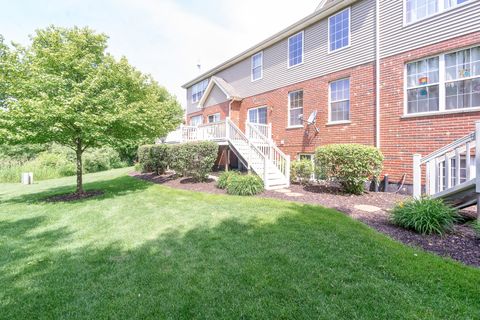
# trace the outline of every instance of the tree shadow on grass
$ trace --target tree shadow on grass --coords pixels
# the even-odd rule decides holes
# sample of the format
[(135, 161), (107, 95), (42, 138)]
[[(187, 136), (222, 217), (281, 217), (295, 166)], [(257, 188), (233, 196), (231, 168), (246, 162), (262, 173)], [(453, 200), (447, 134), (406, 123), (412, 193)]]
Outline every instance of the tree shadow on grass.
[[(76, 203), (88, 201), (99, 201), (129, 194), (147, 189), (152, 185), (151, 183), (127, 176), (123, 176), (113, 179), (87, 183), (84, 184), (85, 191), (96, 190), (104, 191), (103, 195), (72, 201), (60, 202), (65, 204), (70, 203)], [(30, 204), (42, 202), (46, 203), (48, 198), (59, 195), (73, 193), (76, 189), (76, 185), (72, 184), (71, 185), (52, 188), (42, 192), (26, 194), (3, 201), (5, 203), (26, 203)]]
[[(408, 318), (473, 318), (480, 308), (478, 280), (480, 272), (411, 249), (389, 240), (361, 224), (333, 211), (305, 205), (291, 204), (287, 215), (269, 223), (228, 219), (213, 227), (202, 226), (183, 233), (176, 231), (162, 234), (154, 239), (146, 240), (138, 247), (126, 249), (122, 243), (116, 242), (95, 246), (84, 246), (67, 251), (59, 249), (58, 245), (70, 237), (64, 230), (56, 230), (34, 236), (27, 236), (42, 220), (19, 220), (16, 225), (8, 223), (0, 224), (0, 234), (6, 235), (0, 247), (4, 264), (0, 270), (0, 319), (42, 318), (47, 319), (65, 318), (88, 319), (221, 319), (383, 318), (399, 319)], [(24, 264), (24, 258), (33, 255), (38, 263)]]

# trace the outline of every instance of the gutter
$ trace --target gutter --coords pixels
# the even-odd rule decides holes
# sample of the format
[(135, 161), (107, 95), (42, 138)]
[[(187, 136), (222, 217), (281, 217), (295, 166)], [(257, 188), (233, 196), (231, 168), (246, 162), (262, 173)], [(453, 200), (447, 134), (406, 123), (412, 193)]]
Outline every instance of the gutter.
[(375, 26), (376, 34), (376, 65), (375, 69), (376, 73), (376, 88), (375, 117), (375, 145), (378, 149), (381, 146), (380, 141), (380, 105), (381, 101), (380, 97), (381, 89), (381, 78), (380, 80), (381, 73), (380, 66), (381, 68), (380, 57), (380, 0), (376, 0), (376, 15), (375, 19), (376, 27)]

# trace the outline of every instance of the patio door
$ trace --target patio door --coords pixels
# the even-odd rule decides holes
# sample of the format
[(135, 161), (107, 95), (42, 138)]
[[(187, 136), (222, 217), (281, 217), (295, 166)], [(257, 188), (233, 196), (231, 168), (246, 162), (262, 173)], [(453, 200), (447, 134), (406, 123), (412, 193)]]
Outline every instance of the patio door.
[(264, 106), (262, 107), (254, 108), (248, 110), (248, 120), (250, 123), (267, 124), (267, 108), (268, 107)]

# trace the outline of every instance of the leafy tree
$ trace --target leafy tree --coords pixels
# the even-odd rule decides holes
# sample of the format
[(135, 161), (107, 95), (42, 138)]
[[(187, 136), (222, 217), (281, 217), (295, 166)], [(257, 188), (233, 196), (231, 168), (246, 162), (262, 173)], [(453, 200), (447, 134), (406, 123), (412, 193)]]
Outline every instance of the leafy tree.
[(89, 28), (60, 28), (52, 26), (37, 32), (31, 39), (31, 45), (27, 47), (16, 45), (10, 50), (0, 41), (0, 62), (8, 67), (0, 70), (0, 78), (9, 83), (1, 88), (0, 99), (3, 106), (0, 116), (0, 138), (12, 144), (55, 142), (73, 149), (76, 155), (77, 193), (83, 193), (82, 178), (82, 155), (87, 148), (109, 145), (113, 147), (163, 136), (177, 126), (181, 121), (183, 112), (177, 100), (154, 81), (152, 77), (141, 73), (131, 66), (125, 58), (116, 60), (106, 52), (107, 44), (107, 35), (97, 34)]

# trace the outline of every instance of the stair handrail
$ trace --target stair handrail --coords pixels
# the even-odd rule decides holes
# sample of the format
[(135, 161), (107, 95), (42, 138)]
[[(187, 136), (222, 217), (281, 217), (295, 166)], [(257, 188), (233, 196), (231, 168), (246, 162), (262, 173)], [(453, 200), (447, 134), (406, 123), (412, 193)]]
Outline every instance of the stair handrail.
[(250, 122), (246, 122), (246, 131), (248, 127), (254, 132), (263, 140), (263, 144), (267, 144), (270, 149), (267, 156), (268, 158), (285, 177), (289, 182), (290, 176), (289, 178), (290, 172), (290, 157), (286, 155), (275, 145), (272, 139), (268, 139), (264, 134), (253, 125), (252, 126)]
[(267, 181), (266, 177), (267, 169), (266, 157), (251, 141), (235, 124), (231, 119), (227, 117), (226, 122), (227, 130), (226, 128), (227, 140), (230, 141), (235, 140), (231, 138), (233, 128), (233, 133), (238, 135), (241, 139), (249, 145), (250, 149), (254, 151), (258, 155), (261, 160), (262, 166), (261, 168), (256, 168), (253, 166), (251, 166), (252, 161), (249, 159), (247, 160), (249, 167), (252, 167), (256, 171), (258, 170), (257, 174), (264, 180), (265, 185), (267, 185)]
[[(480, 197), (480, 120), (475, 123), (475, 131), (437, 150), (422, 158), (420, 154), (413, 154), (413, 196), (420, 199), (422, 192), (422, 165), (425, 165), (426, 170), (425, 175), (425, 190), (427, 195), (436, 197), (446, 193), (450, 190), (458, 189), (475, 178), (476, 180), (476, 189)], [(463, 180), (461, 176), (461, 164), (463, 156), (465, 159), (465, 167), (466, 173)], [(472, 148), (475, 148), (475, 173), (471, 168)], [(451, 167), (455, 159), (455, 170)]]

